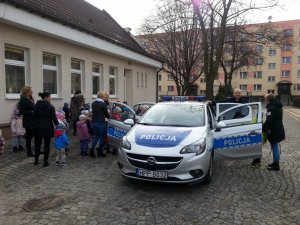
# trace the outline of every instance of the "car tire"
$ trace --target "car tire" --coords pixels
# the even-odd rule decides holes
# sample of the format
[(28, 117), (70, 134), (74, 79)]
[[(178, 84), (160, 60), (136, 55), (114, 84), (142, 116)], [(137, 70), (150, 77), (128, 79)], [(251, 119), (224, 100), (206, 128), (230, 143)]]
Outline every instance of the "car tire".
[(203, 177), (203, 182), (201, 183), (206, 184), (210, 184), (212, 180), (213, 172), (213, 155), (212, 157), (211, 155), (210, 160), (208, 171), (204, 178)]

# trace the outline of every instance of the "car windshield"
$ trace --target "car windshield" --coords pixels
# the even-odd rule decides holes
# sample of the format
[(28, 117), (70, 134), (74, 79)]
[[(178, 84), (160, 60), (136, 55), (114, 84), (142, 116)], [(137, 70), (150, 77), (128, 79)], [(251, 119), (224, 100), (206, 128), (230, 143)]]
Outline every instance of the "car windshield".
[(192, 127), (203, 126), (205, 125), (205, 119), (204, 106), (200, 104), (186, 103), (175, 103), (173, 104), (158, 104), (149, 109), (149, 110), (139, 122), (139, 124), (151, 125), (166, 126)]

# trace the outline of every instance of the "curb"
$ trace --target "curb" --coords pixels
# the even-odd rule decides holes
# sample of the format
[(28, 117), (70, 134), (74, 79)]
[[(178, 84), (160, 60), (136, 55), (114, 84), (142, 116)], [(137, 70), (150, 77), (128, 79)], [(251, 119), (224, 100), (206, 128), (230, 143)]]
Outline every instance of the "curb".
[(300, 119), (300, 115), (288, 109), (284, 108), (283, 109), (283, 110), (298, 118)]

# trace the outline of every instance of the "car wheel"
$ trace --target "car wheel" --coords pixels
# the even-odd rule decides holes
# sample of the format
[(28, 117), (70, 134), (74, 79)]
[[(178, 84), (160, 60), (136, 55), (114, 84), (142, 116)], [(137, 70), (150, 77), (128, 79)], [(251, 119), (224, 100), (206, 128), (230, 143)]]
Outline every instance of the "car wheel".
[(207, 184), (211, 183), (213, 174), (213, 155), (212, 157), (211, 155), (210, 160), (208, 171), (203, 180), (203, 184)]

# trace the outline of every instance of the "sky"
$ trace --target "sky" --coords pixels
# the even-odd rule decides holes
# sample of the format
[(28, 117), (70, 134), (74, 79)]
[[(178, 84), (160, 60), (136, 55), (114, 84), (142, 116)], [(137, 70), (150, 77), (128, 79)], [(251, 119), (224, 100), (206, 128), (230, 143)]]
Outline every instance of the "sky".
[[(132, 29), (131, 33), (135, 35), (139, 34), (138, 28), (140, 27), (142, 23), (144, 18), (148, 17), (154, 9), (154, 0), (85, 0), (100, 9), (103, 9), (107, 12), (123, 27), (128, 27)], [(272, 21), (282, 21), (287, 20), (300, 19), (300, 0), (280, 0), (280, 4), (285, 8), (272, 9), (264, 12), (256, 12), (250, 22), (256, 23), (269, 22), (268, 17), (272, 15)], [(264, 1), (266, 0), (259, 0)]]

